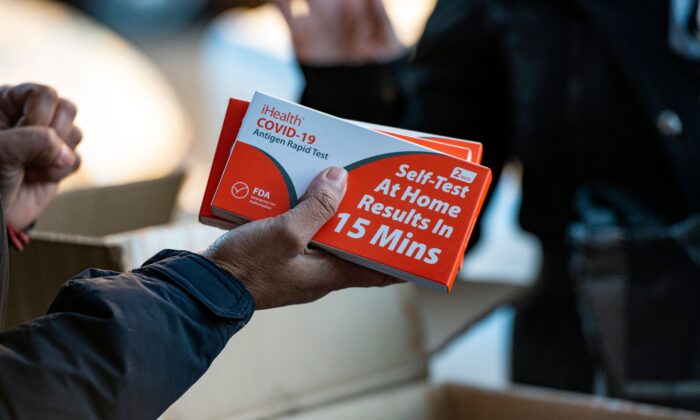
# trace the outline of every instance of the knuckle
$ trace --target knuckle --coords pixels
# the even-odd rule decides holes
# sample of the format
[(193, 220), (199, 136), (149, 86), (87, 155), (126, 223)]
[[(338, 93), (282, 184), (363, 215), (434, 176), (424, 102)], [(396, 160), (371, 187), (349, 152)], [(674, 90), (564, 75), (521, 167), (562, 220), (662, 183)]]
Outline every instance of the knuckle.
[(46, 127), (32, 126), (24, 129), (31, 137), (32, 140), (38, 145), (48, 145), (54, 142), (57, 136), (57, 135), (54, 129), (50, 127)]
[(280, 223), (276, 223), (273, 229), (273, 234), (272, 240), (287, 244), (294, 248), (299, 248), (305, 246), (302, 242), (302, 240), (296, 228), (295, 229), (293, 224), (289, 222), (288, 218), (280, 218)]
[(35, 91), (40, 85), (36, 83), (26, 82), (11, 86), (11, 88), (14, 91), (22, 92)]
[(69, 137), (71, 142), (76, 145), (80, 143), (82, 141), (83, 135), (82, 131), (79, 127), (73, 126), (70, 133)]
[(312, 196), (311, 198), (314, 202), (316, 207), (319, 214), (327, 218), (331, 216), (336, 212), (337, 208), (337, 202), (334, 195), (330, 191), (322, 189)]
[(75, 172), (76, 171), (80, 168), (82, 163), (82, 159), (80, 155), (76, 154), (75, 161), (75, 162), (72, 168), (71, 172)]
[(33, 138), (34, 147), (39, 148), (50, 149), (54, 149), (58, 150), (62, 142), (53, 128), (49, 127), (31, 127), (35, 130)]
[(71, 101), (64, 98), (60, 98), (59, 100), (58, 98), (58, 105), (57, 105), (60, 109), (61, 111), (68, 115), (71, 119), (75, 117), (77, 114), (77, 106)]
[(16, 92), (26, 92), (26, 95), (35, 97), (41, 100), (55, 101), (59, 98), (56, 90), (49, 86), (41, 84), (35, 83), (23, 83), (11, 88)]
[(33, 91), (39, 96), (46, 99), (52, 100), (56, 100), (58, 97), (57, 91), (53, 88), (49, 86), (41, 84), (31, 84)]

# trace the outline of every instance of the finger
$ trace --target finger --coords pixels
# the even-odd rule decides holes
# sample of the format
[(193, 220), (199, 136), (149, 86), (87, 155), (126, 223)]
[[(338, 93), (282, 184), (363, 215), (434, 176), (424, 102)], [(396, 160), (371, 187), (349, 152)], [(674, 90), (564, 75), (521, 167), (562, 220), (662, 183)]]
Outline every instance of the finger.
[(382, 287), (403, 282), (403, 281), (391, 276), (347, 261), (317, 249), (311, 249), (305, 256), (311, 260), (308, 265), (314, 267), (314, 274), (310, 278), (316, 278), (320, 282), (326, 283), (331, 282), (330, 287), (334, 290), (338, 290), (353, 287)]
[(404, 282), (391, 276), (377, 271), (372, 270), (338, 258), (334, 258), (334, 263), (336, 272), (341, 273), (341, 288), (356, 287), (382, 287), (398, 283)]
[(365, 0), (366, 6), (367, 11), (368, 9), (367, 19), (373, 23), (375, 28), (381, 28), (385, 30), (392, 25), (383, 3), (382, 0)]
[(80, 155), (76, 154), (72, 165), (66, 166), (58, 166), (54, 165), (47, 168), (29, 168), (26, 172), (26, 179), (30, 182), (38, 182), (43, 181), (54, 182), (58, 182), (72, 174), (78, 170), (82, 161)]
[(72, 126), (70, 131), (68, 135), (63, 139), (66, 144), (72, 149), (75, 150), (82, 140), (82, 132), (77, 126)]
[(15, 107), (22, 110), (22, 114), (15, 126), (49, 126), (53, 118), (58, 101), (58, 96), (55, 90), (50, 87), (42, 85), (26, 83), (17, 86), (9, 90), (9, 95)]
[(276, 223), (280, 224), (281, 230), (287, 232), (292, 232), (293, 246), (303, 248), (308, 244), (315, 233), (334, 215), (345, 193), (347, 185), (347, 170), (337, 167), (331, 167), (321, 172), (310, 184), (297, 206), (277, 218)]
[(73, 103), (60, 97), (57, 102), (52, 120), (50, 125), (62, 139), (66, 140), (72, 129), (74, 120), (77, 113), (77, 108)]
[(275, 0), (275, 2), (282, 14), (285, 20), (290, 27), (294, 24), (294, 18), (291, 7), (291, 0)]
[(2, 153), (8, 155), (18, 163), (35, 172), (35, 177), (43, 177), (48, 181), (58, 181), (68, 173), (74, 171), (80, 161), (79, 156), (72, 150), (65, 143), (56, 133), (53, 129), (41, 127), (24, 127), (3, 131)]
[(14, 102), (10, 96), (11, 85), (0, 86), (0, 129), (7, 129), (13, 127), (21, 116), (22, 111), (20, 107), (15, 106)]
[(350, 49), (350, 45), (367, 42), (367, 38), (371, 31), (371, 26), (368, 27), (368, 21), (367, 17), (368, 11), (364, 4), (364, 0), (343, 1), (338, 9), (339, 15), (339, 21), (341, 26), (341, 30), (346, 34), (345, 38), (345, 42), (349, 44), (344, 47)]

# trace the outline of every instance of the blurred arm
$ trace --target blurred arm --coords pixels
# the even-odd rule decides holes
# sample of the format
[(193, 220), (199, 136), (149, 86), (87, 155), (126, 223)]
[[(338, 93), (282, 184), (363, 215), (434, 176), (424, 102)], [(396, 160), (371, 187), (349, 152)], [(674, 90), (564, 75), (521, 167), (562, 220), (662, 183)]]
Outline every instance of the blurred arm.
[[(388, 63), (363, 66), (302, 66), (307, 83), (302, 99), (303, 104), (343, 117), (483, 142), (485, 148), (484, 165), (492, 168), (494, 177), (493, 186), (497, 184), (503, 165), (513, 152), (513, 132), (507, 64), (504, 59), (503, 34), (505, 26), (500, 13), (495, 13), (499, 2), (480, 0), (440, 0), (412, 57)], [(476, 242), (477, 232), (472, 243)]]
[(345, 118), (395, 126), (400, 125), (404, 116), (403, 98), (404, 94), (401, 82), (406, 72), (410, 69), (408, 65), (409, 61), (408, 57), (403, 57), (397, 60), (380, 64), (371, 64), (360, 66), (323, 66), (305, 65), (301, 66), (306, 82), (306, 87), (303, 93), (301, 101), (304, 105), (335, 115)]
[(232, 335), (242, 328), (252, 315), (255, 305), (252, 297), (242, 284), (204, 257), (186, 252), (162, 251), (140, 268), (128, 273), (119, 273), (90, 269), (65, 284), (46, 315), (0, 335), (0, 418), (156, 418), (204, 373)]
[(306, 105), (347, 118), (358, 119), (476, 140), (485, 143), (487, 157), (491, 166), (501, 166), (511, 137), (509, 96), (506, 66), (502, 56), (502, 27), (494, 16), (493, 7), (485, 1), (467, 1), (443, 0), (438, 3), (414, 54), (393, 61), (359, 66), (345, 65), (301, 65), (307, 84), (301, 101)]

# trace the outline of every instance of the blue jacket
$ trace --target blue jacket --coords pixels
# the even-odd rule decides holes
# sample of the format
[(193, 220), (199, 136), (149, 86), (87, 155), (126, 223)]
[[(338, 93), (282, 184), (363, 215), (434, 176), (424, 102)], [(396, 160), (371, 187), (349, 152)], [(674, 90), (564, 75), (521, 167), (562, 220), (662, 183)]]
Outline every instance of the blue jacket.
[(0, 418), (46, 419), (155, 419), (201, 377), (232, 336), (246, 324), (254, 312), (254, 299), (240, 282), (202, 256), (186, 252), (166, 250), (153, 257), (140, 268), (128, 273), (89, 269), (66, 283), (51, 306), (47, 315), (0, 334)]

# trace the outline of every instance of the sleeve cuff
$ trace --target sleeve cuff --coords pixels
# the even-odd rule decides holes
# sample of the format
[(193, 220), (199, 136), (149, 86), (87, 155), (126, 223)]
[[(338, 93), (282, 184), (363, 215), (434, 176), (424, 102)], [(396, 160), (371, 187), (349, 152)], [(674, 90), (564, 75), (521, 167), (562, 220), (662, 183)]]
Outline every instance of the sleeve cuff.
[(247, 323), (252, 316), (255, 308), (254, 298), (240, 281), (201, 255), (185, 251), (165, 250), (160, 252), (145, 262), (143, 266), (135, 271), (155, 271), (180, 287), (211, 311), (214, 315), (224, 318), (235, 320), (241, 320)]
[[(400, 100), (401, 92), (400, 78), (401, 70), (408, 61), (408, 56), (386, 63), (357, 66), (316, 66), (302, 65), (301, 69), (307, 82), (302, 98), (302, 103), (309, 106), (347, 118), (359, 119), (366, 115), (367, 107), (378, 106), (385, 107), (394, 105)], [(357, 109), (358, 115), (354, 114), (353, 109)]]

